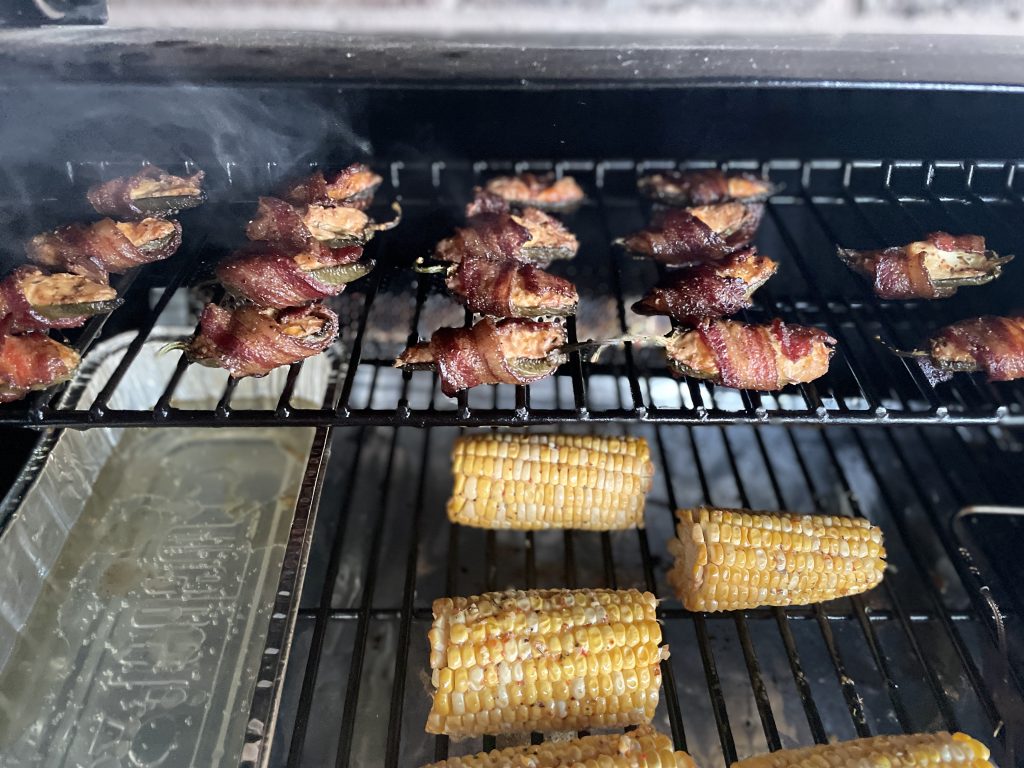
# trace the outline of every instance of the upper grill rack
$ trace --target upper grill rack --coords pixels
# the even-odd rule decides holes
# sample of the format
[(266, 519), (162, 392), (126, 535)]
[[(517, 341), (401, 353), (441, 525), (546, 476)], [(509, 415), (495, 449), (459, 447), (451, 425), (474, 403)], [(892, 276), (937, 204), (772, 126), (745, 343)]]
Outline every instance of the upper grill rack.
[[(940, 302), (885, 302), (873, 297), (867, 284), (837, 263), (834, 246), (870, 247), (906, 242), (934, 229), (984, 234), (994, 249), (1011, 254), (1024, 234), (1021, 162), (986, 162), (787, 160), (719, 162), (722, 169), (759, 172), (785, 187), (770, 202), (756, 244), (781, 264), (779, 274), (758, 292), (750, 319), (780, 318), (824, 327), (840, 341), (828, 376), (775, 394), (732, 390), (668, 375), (661, 352), (625, 345), (590, 364), (575, 354), (552, 379), (527, 387), (482, 387), (450, 400), (440, 395), (434, 374), (398, 372), (389, 366), (407, 341), (428, 336), (436, 327), (472, 321), (458, 305), (445, 297), (437, 277), (414, 275), (408, 266), (457, 223), (474, 184), (498, 171), (547, 170), (575, 175), (588, 194), (588, 203), (566, 220), (582, 242), (575, 262), (554, 267), (581, 286), (580, 315), (568, 321), (569, 340), (666, 331), (669, 326), (632, 314), (627, 307), (658, 278), (655, 267), (616, 251), (609, 242), (645, 222), (645, 210), (634, 189), (638, 173), (677, 166), (673, 161), (596, 161), (499, 163), (391, 162), (379, 199), (400, 198), (406, 213), (402, 226), (370, 243), (379, 268), (332, 303), (346, 323), (335, 349), (336, 397), (323, 407), (291, 401), (302, 363), (292, 367), (275, 410), (258, 411), (231, 405), (245, 388), (226, 378), (220, 403), (213, 411), (177, 408), (173, 395), (188, 366), (183, 359), (150, 410), (111, 409), (109, 400), (170, 303), (240, 240), (258, 193), (273, 188), (281, 172), (272, 164), (255, 170), (232, 164), (208, 168), (212, 202), (186, 216), (185, 243), (171, 263), (142, 269), (142, 279), (125, 275), (119, 287), (126, 297), (140, 299), (148, 288), (155, 301), (140, 314), (137, 337), (98, 398), (71, 408), (66, 385), (0, 408), (0, 424), (64, 427), (188, 425), (521, 425), (579, 421), (636, 420), (667, 423), (1024, 424), (1024, 386), (964, 375), (933, 388), (914, 363), (891, 356), (875, 339), (880, 336), (907, 349), (921, 342), (932, 330), (955, 319), (990, 312), (1001, 303), (1012, 309), (1013, 264), (1001, 281)], [(102, 163), (67, 166), (66, 189), (41, 195), (31, 226), (18, 227), (13, 243), (52, 212), (44, 227), (70, 218), (60, 201), (79, 198), (84, 183), (129, 172), (130, 168)], [(70, 340), (83, 353), (101, 335), (106, 317), (95, 319)], [(607, 399), (594, 384), (612, 377), (624, 389), (622, 401)], [(708, 167), (716, 163), (687, 163), (681, 167)], [(540, 407), (557, 399), (570, 406)]]

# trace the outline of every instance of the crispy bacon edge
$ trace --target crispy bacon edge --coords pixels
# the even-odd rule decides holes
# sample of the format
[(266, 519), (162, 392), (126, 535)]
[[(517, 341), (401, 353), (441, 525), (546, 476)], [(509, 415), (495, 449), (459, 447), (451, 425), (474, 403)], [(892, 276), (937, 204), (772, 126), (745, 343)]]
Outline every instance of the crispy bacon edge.
[(0, 337), (0, 404), (20, 400), (29, 392), (43, 389), (68, 380), (75, 374), (80, 360), (77, 352), (59, 343), (41, 331), (17, 336), (4, 333)]

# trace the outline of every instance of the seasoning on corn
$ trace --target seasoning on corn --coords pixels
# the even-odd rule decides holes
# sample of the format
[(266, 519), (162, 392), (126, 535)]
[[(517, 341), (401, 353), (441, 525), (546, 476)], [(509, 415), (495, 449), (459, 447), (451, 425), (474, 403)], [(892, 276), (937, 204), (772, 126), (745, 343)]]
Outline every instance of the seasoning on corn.
[(472, 756), (456, 757), (432, 764), (424, 768), (508, 768), (521, 766), (531, 768), (633, 768), (696, 768), (693, 760), (686, 752), (673, 750), (672, 739), (648, 726), (641, 726), (631, 732), (622, 734), (594, 735), (559, 743), (546, 742), (538, 745), (521, 746), (479, 753)]
[(763, 606), (803, 605), (864, 592), (882, 582), (885, 566), (885, 552), (881, 530), (862, 518), (782, 513), (762, 513), (745, 510), (701, 508), (678, 510), (677, 538), (669, 541), (669, 551), (676, 559), (667, 579), (686, 608), (692, 611), (719, 611), (748, 609)]
[(898, 766), (905, 768), (916, 766), (969, 766), (973, 768), (993, 768), (989, 758), (990, 752), (984, 745), (963, 733), (938, 732), (921, 734), (879, 736), (805, 748), (778, 751), (742, 760), (733, 764), (731, 768), (817, 768), (821, 766)]
[(643, 526), (645, 496), (652, 484), (654, 471), (648, 444), (643, 438), (541, 434), (503, 434), (467, 435), (456, 440), (452, 455), (454, 489), (447, 508), (451, 522), (481, 528), (527, 530), (546, 529), (617, 530)]
[(668, 656), (668, 647), (660, 647), (661, 629), (656, 616), (657, 600), (653, 594), (630, 590), (551, 590), (491, 592), (480, 596), (437, 599), (433, 605), (434, 623), (428, 634), (434, 694), (426, 729), (431, 734), (446, 734), (456, 739), (498, 733), (543, 732), (618, 727), (648, 723), (655, 713), (661, 682), (660, 661)]

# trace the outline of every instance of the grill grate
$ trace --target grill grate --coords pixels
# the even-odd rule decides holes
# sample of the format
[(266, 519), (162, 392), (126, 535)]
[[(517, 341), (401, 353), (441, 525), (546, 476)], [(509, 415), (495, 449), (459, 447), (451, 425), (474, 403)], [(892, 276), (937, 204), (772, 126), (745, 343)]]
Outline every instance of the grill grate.
[[(835, 242), (859, 248), (903, 242), (936, 228), (984, 233), (995, 249), (1011, 253), (1024, 231), (1016, 164), (1002, 163), (771, 160), (721, 164), (728, 169), (757, 170), (786, 186), (771, 202), (756, 243), (782, 264), (779, 274), (759, 291), (750, 319), (777, 317), (826, 327), (840, 342), (828, 377), (775, 394), (732, 390), (668, 376), (661, 352), (625, 347), (589, 364), (575, 355), (553, 379), (527, 387), (484, 387), (450, 401), (435, 391), (432, 373), (400, 373), (389, 365), (408, 339), (428, 336), (436, 326), (470, 321), (462, 310), (442, 296), (438, 277), (415, 277), (407, 267), (453, 226), (474, 182), (498, 170), (549, 169), (577, 176), (589, 194), (589, 203), (567, 221), (583, 243), (576, 262), (554, 267), (579, 283), (583, 300), (579, 316), (567, 324), (570, 338), (602, 338), (622, 332), (665, 332), (668, 324), (634, 315), (626, 309), (658, 277), (653, 265), (614, 252), (609, 241), (643, 224), (645, 213), (635, 193), (636, 174), (673, 163), (620, 161), (548, 163), (392, 163), (383, 196), (400, 195), (406, 212), (406, 223), (370, 246), (381, 267), (333, 303), (348, 321), (336, 350), (337, 398), (321, 408), (291, 401), (302, 364), (294, 365), (275, 410), (259, 411), (232, 408), (236, 385), (227, 381), (217, 409), (191, 412), (175, 407), (174, 392), (188, 368), (183, 359), (151, 410), (110, 409), (108, 399), (134, 362), (143, 341), (178, 296), (238, 241), (257, 192), (270, 187), (277, 168), (246, 174), (232, 165), (210, 171), (213, 202), (187, 216), (185, 245), (175, 261), (123, 279), (120, 288), (140, 305), (147, 289), (159, 297), (141, 312), (138, 337), (98, 399), (75, 409), (64, 405), (61, 387), (0, 409), (0, 424), (66, 427), (184, 425), (520, 425), (579, 421), (639, 420), (656, 423), (979, 424), (1024, 425), (1024, 386), (1014, 383), (991, 384), (976, 376), (960, 376), (933, 389), (914, 364), (888, 354), (874, 337), (912, 348), (942, 323), (998, 308), (1013, 309), (1012, 273), (988, 287), (964, 290), (945, 302), (883, 302), (872, 296), (865, 282), (848, 272), (833, 255)], [(38, 203), (36, 219), (78, 193), (85, 179), (115, 175), (127, 169), (104, 164), (68, 167), (68, 188)], [(71, 341), (83, 351), (101, 334), (104, 318), (98, 318)], [(626, 388), (623, 400), (605, 398), (603, 383), (616, 380)], [(56, 213), (39, 226), (57, 224)]]
[(1003, 653), (978, 574), (970, 570), (947, 523), (964, 502), (1020, 503), (1024, 485), (1011, 471), (1019, 446), (1007, 436), (980, 429), (814, 430), (736, 425), (699, 429), (647, 424), (624, 428), (651, 441), (658, 474), (648, 505), (646, 531), (606, 532), (488, 532), (451, 526), (442, 511), (450, 487), (448, 453), (458, 429), (369, 427), (337, 432), (306, 584), (271, 765), (381, 765), (410, 766), (496, 746), (493, 737), (459, 743), (424, 735), (429, 691), (426, 635), (433, 598), (509, 587), (588, 586), (650, 589), (663, 598), (671, 594), (664, 580), (674, 507), (705, 503), (866, 515), (885, 529), (891, 567), (882, 586), (868, 594), (809, 607), (753, 610), (738, 614), (692, 614), (668, 599), (658, 609), (673, 656), (663, 664), (664, 686), (656, 722), (702, 765), (725, 765), (756, 752), (869, 734), (960, 728), (989, 743), (998, 764), (1011, 766), (1024, 745), (1024, 674), (1015, 605), (997, 581), (991, 591), (1009, 609), (1001, 613), (1013, 650)]

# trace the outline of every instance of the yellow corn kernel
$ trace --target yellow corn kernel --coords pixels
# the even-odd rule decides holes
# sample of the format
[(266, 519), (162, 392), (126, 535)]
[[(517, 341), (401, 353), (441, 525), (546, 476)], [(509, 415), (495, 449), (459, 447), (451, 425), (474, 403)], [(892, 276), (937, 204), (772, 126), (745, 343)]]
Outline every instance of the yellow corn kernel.
[(447, 507), (450, 520), (455, 523), (479, 528), (524, 530), (553, 529), (612, 530), (642, 527), (645, 498), (653, 482), (654, 467), (647, 442), (643, 438), (540, 434), (491, 433), (459, 437), (455, 442), (452, 454), (454, 488)]
[(989, 751), (984, 745), (963, 733), (938, 732), (919, 734), (879, 736), (805, 748), (778, 751), (745, 759), (733, 764), (732, 768), (816, 768), (820, 766), (885, 766), (889, 765), (910, 768), (917, 766), (963, 766), (967, 768), (994, 768), (989, 759)]
[(656, 597), (636, 590), (551, 590), (492, 592), (480, 596), (435, 600), (433, 625), (429, 632), (434, 699), (427, 731), (462, 738), (492, 733), (545, 732), (634, 725), (650, 722), (657, 705), (661, 679), (660, 661), (667, 656), (667, 648), (659, 647), (662, 632), (656, 618)]
[(783, 513), (758, 513), (745, 510), (698, 508), (677, 511), (677, 537), (669, 542), (669, 551), (676, 559), (667, 579), (686, 608), (695, 611), (743, 610), (762, 606), (804, 605), (864, 592), (878, 585), (884, 576), (886, 554), (880, 529), (861, 518)]

